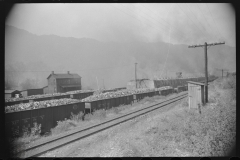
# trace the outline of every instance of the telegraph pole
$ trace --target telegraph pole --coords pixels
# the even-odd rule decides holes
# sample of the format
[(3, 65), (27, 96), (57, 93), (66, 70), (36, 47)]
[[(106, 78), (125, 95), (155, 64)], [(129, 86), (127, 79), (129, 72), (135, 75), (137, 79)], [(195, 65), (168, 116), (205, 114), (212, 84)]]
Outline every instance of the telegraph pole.
[(99, 91), (99, 88), (97, 76), (96, 77), (98, 89)]
[(208, 103), (208, 71), (207, 66), (208, 68), (207, 64), (208, 60), (207, 62), (207, 44), (205, 41), (204, 51), (205, 49), (205, 103)]
[(226, 70), (222, 69), (222, 79), (223, 77), (223, 72), (226, 71), (228, 75), (228, 70)]
[(222, 71), (222, 79), (223, 77), (223, 72), (227, 71), (226, 72), (229, 70), (225, 69), (218, 69), (216, 70)]
[(207, 42), (206, 42), (202, 45), (196, 45), (188, 46), (188, 48), (203, 47), (204, 47), (205, 55), (205, 103), (208, 103), (208, 80), (207, 65), (207, 48), (208, 50), (207, 46), (212, 46), (225, 44), (225, 42), (219, 43), (215, 43), (207, 44)]
[(135, 78), (136, 88), (137, 90), (137, 63), (135, 63)]
[(104, 80), (103, 78), (103, 89), (105, 89)]

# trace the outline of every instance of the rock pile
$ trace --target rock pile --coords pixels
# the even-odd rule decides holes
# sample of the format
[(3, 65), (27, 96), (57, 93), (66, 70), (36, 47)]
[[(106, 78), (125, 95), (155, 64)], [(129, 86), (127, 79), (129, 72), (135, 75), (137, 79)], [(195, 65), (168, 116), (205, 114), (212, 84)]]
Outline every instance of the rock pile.
[(50, 107), (55, 106), (64, 105), (74, 103), (81, 102), (80, 100), (74, 99), (64, 98), (62, 99), (56, 99), (43, 101), (39, 101), (26, 103), (17, 104), (10, 106), (6, 106), (5, 109), (5, 113), (20, 111), (26, 110), (30, 110), (34, 109)]

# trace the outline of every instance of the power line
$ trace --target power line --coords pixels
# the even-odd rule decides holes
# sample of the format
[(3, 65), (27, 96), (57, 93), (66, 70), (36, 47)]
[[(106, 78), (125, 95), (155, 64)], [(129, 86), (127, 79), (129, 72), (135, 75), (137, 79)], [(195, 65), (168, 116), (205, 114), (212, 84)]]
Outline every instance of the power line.
[[(113, 69), (123, 67), (128, 67), (133, 65), (124, 65), (126, 66), (122, 66), (110, 67), (104, 68), (90, 69), (76, 70), (71, 70), (74, 71), (83, 71), (96, 70), (100, 70), (104, 69), (102, 70), (107, 69)], [(46, 71), (36, 71), (38, 70), (26, 71), (27, 70), (23, 71), (7, 71), (7, 70), (4, 72), (52, 72), (50, 70)], [(64, 72), (62, 71), (58, 71), (54, 70), (57, 72)]]
[(207, 30), (205, 28), (195, 15), (190, 8), (187, 4), (186, 5), (188, 6), (188, 10), (192, 13), (193, 16), (194, 14), (194, 16), (199, 23), (206, 32), (204, 32), (205, 34), (210, 36), (211, 38), (213, 37), (209, 34), (207, 34)]
[[(171, 26), (171, 28), (175, 28), (176, 30), (171, 31), (173, 32), (174, 31), (178, 34), (176, 35), (181, 35), (179, 36), (183, 35), (183, 37), (179, 40), (182, 40), (185, 34), (186, 33), (182, 33), (184, 32), (177, 30), (179, 29), (169, 24), (168, 22), (162, 19), (160, 20), (162, 21), (157, 20), (154, 18), (143, 12), (144, 11), (139, 8), (138, 9), (142, 11), (142, 13), (143, 13), (148, 17), (152, 18), (153, 20), (154, 21), (150, 21), (147, 17), (146, 19), (151, 22), (155, 21), (162, 24), (166, 27), (169, 28)], [(141, 6), (145, 8), (151, 12), (158, 16), (155, 12), (153, 12), (146, 7), (145, 7), (141, 5)], [(165, 30), (167, 29), (160, 27), (161, 28)], [(170, 12), (169, 10), (168, 14), (168, 16)], [(165, 23), (161, 22), (164, 21), (165, 21)], [(158, 25), (157, 22), (156, 24)]]
[[(207, 19), (206, 19), (204, 14), (198, 5), (197, 6), (198, 8), (202, 14), (205, 20), (213, 32), (214, 32), (211, 26), (208, 22)], [(215, 36), (214, 37), (217, 39)]]
[(137, 90), (137, 63), (135, 63), (135, 78), (136, 88)]
[[(167, 43), (169, 43), (168, 47), (168, 51), (167, 56), (165, 61), (164, 66), (162, 73), (163, 75), (163, 73), (165, 69), (165, 68), (168, 58), (170, 45), (170, 36), (171, 38), (170, 33), (172, 25), (170, 25), (169, 34), (169, 42)], [(170, 10), (168, 13), (168, 17), (170, 12)], [(144, 11), (143, 13), (145, 14)], [(148, 20), (150, 21), (149, 18)], [(172, 8), (172, 7), (171, 6), (171, 8)], [(141, 11), (142, 11), (142, 10), (141, 9)], [(144, 16), (144, 18), (145, 18), (145, 17)], [(147, 18), (146, 17), (146, 19), (147, 19)]]
[[(129, 14), (114, 6), (112, 7), (116, 8), (122, 12), (130, 16), (144, 24), (150, 26), (154, 28), (158, 29), (160, 28), (155, 28), (157, 27), (151, 25), (147, 23), (147, 24), (142, 22), (142, 21), (138, 19), (131, 15), (129, 15)], [(181, 40), (184, 38), (185, 34), (182, 32), (180, 31), (176, 34), (184, 35), (180, 37), (183, 37), (179, 40)], [(141, 16), (142, 17), (149, 21), (153, 23), (152, 21), (145, 17)], [(200, 27), (196, 26), (203, 34), (207, 34), (205, 33), (200, 29), (198, 28)], [(159, 27), (162, 28), (163, 30), (167, 30), (165, 28)], [(195, 26), (195, 23), (189, 18), (193, 23)], [(181, 10), (183, 9), (178, 6)], [(129, 8), (127, 9), (131, 11), (133, 11), (129, 9)], [(187, 14), (184, 12), (183, 10), (184, 14)], [(163, 24), (162, 21), (161, 24)], [(167, 25), (165, 24), (164, 24), (165, 26)], [(144, 14), (146, 15), (145, 12)], [(148, 14), (147, 16), (149, 17)], [(159, 31), (161, 31), (160, 29)], [(182, 33), (184, 34), (181, 34)]]
[(200, 23), (197, 17), (196, 15), (195, 17), (195, 15), (187, 4), (186, 4), (188, 9), (196, 19), (204, 30), (207, 32), (207, 31), (203, 25), (201, 24), (203, 23)]
[(209, 8), (208, 7), (206, 3), (206, 7), (207, 7), (211, 17), (212, 18), (215, 25), (217, 29), (218, 34), (222, 36), (220, 37), (224, 38), (221, 34), (221, 32), (219, 32), (217, 25), (216, 26), (215, 20), (214, 20)]
[[(155, 29), (159, 30), (160, 32), (161, 30), (159, 30), (159, 28), (156, 28), (155, 26), (150, 25), (151, 27), (154, 27)], [(148, 20), (148, 21), (154, 23), (147, 18), (142, 16), (141, 17), (145, 18), (146, 20)], [(129, 8), (128, 9), (129, 11), (134, 11), (129, 9)], [(163, 27), (162, 29), (166, 30)], [(144, 12), (141, 12), (143, 13), (146, 15)], [(138, 19), (142, 23), (142, 21)], [(123, 6), (122, 4), (121, 5)], [(147, 16), (149, 17), (148, 15)], [(137, 18), (136, 18), (137, 19)], [(161, 28), (161, 27), (160, 28)]]
[(171, 29), (171, 27), (170, 25), (169, 32), (169, 41), (168, 50), (167, 57), (164, 64), (163, 70), (161, 75), (162, 77), (163, 72), (165, 69), (165, 68), (168, 58), (170, 45), (170, 38), (171, 36), (170, 35), (171, 31), (170, 33)]
[(116, 8), (120, 11), (128, 15), (141, 22), (140, 20), (127, 13), (116, 7), (110, 4), (112, 7)]
[[(158, 14), (157, 14), (146, 7), (142, 5), (141, 6), (145, 8), (151, 12), (158, 16)], [(178, 31), (179, 32), (183, 34), (180, 35), (185, 35), (185, 33), (183, 33), (183, 32), (178, 30), (179, 29), (173, 26), (170, 27), (177, 29)], [(168, 22), (163, 19), (161, 19), (161, 21), (165, 21), (165, 22), (168, 26), (167, 27), (171, 26), (170, 25)], [(160, 22), (161, 24), (164, 24), (166, 26), (164, 23), (162, 23), (163, 22), (157, 21)], [(156, 19), (154, 20), (158, 21)], [(170, 11), (169, 10), (169, 12), (170, 12)]]
[[(144, 24), (152, 27), (162, 32), (162, 31), (158, 29), (160, 28), (155, 28), (157, 27), (150, 25), (148, 22), (147, 24), (142, 22), (142, 21), (130, 15), (125, 12), (124, 12), (120, 9), (114, 6), (112, 7), (114, 7), (121, 11), (122, 12), (130, 16)], [(142, 16), (141, 16), (142, 17), (150, 22), (151, 22), (154, 23), (147, 18)], [(166, 31), (166, 29), (159, 26), (161, 28)], [(129, 11), (134, 11), (132, 10), (131, 10), (128, 8)], [(181, 34), (179, 35), (183, 35), (185, 34)], [(145, 12), (144, 14), (146, 15)], [(147, 16), (148, 16), (148, 15), (147, 14)], [(149, 32), (148, 31), (148, 33), (149, 33)]]
[[(154, 20), (155, 21), (157, 20), (155, 19), (154, 19), (148, 15), (146, 14), (145, 13), (144, 11), (143, 13), (143, 9), (142, 11), (139, 7), (138, 10), (140, 10), (143, 14), (144, 12), (144, 16), (145, 15), (150, 18)], [(151, 22), (152, 22), (154, 21), (150, 21), (148, 18), (141, 16), (142, 17), (146, 19)], [(159, 21), (159, 22), (167, 27), (166, 25)], [(131, 9), (131, 11), (132, 11), (132, 10)]]
[[(141, 6), (145, 8), (151, 12), (158, 16), (156, 13), (146, 7), (142, 5)], [(166, 22), (169, 26), (169, 23), (163, 19), (160, 20), (165, 21), (165, 24)]]
[[(165, 69), (168, 58), (170, 47), (170, 41), (171, 35), (170, 37), (171, 33), (170, 35), (171, 31), (170, 33), (171, 29), (171, 26), (173, 25), (170, 25), (169, 32), (169, 40), (168, 44), (169, 42), (168, 49), (167, 57), (164, 64), (163, 70), (161, 76), (163, 73), (163, 72)], [(170, 12), (170, 10), (168, 13), (168, 17)]]
[[(142, 24), (142, 21), (131, 15), (123, 11), (117, 7), (114, 6), (110, 4), (112, 6), (115, 8), (116, 8), (120, 11), (128, 15), (141, 22)], [(143, 23), (143, 24), (153, 27), (153, 26), (149, 24)], [(154, 28), (155, 28), (155, 27), (154, 26)]]
[(203, 35), (205, 33), (196, 25), (195, 24), (192, 20), (192, 19), (189, 18), (189, 16), (184, 12), (182, 8), (178, 5), (178, 6), (182, 11), (185, 15), (186, 14), (186, 15), (188, 18), (189, 19), (192, 21), (192, 22), (196, 27), (197, 28), (202, 32)]
[(137, 8), (143, 12), (141, 13), (145, 13), (144, 14), (148, 17), (154, 20), (152, 21), (151, 21), (147, 18), (143, 17), (146, 19), (151, 22), (156, 21), (162, 24), (166, 27), (168, 27), (168, 26), (160, 21), (159, 21), (148, 15), (144, 12), (142, 11), (144, 10), (142, 10), (139, 8)]

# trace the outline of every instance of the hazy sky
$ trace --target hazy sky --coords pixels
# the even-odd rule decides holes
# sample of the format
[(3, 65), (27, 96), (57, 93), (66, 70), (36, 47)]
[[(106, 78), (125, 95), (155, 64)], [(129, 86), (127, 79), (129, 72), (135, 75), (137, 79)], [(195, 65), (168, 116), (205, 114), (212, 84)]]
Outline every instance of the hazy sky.
[(93, 38), (102, 41), (114, 41), (125, 42), (139, 40), (137, 41), (153, 42), (160, 41), (169, 42), (175, 44), (185, 44), (190, 45), (224, 41), (227, 45), (235, 47), (236, 32), (235, 31), (235, 12), (229, 4), (216, 3), (218, 4), (210, 3), (179, 4), (175, 3), (155, 3), (143, 4), (145, 3), (119, 4), (115, 3), (95, 4), (80, 3), (74, 4), (61, 4), (19, 4), (15, 5), (5, 24), (11, 25), (38, 35), (50, 35), (52, 34), (64, 37), (89, 38)]

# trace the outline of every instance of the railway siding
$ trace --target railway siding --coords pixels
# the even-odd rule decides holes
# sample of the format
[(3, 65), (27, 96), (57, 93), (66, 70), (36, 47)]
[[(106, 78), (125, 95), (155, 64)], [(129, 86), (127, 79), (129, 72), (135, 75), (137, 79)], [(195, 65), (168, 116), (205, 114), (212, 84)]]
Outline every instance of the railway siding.
[(50, 144), (47, 144), (47, 146), (38, 147), (36, 146), (43, 145), (43, 144), (44, 143), (35, 145), (33, 150), (25, 152), (26, 153), (21, 156), (28, 157), (37, 155), (40, 153), (45, 152), (52, 149), (66, 144), (74, 141), (78, 139), (84, 138), (91, 135), (99, 132), (106, 129), (111, 127), (129, 120), (134, 118), (138, 116), (152, 111), (159, 108), (160, 107), (173, 103), (173, 101), (175, 102), (185, 97), (186, 97), (186, 93), (181, 93), (181, 94), (174, 99), (175, 100), (169, 99), (168, 99), (165, 101), (160, 103), (160, 105), (156, 104), (149, 106), (146, 107), (137, 111), (134, 111), (123, 116), (120, 116), (110, 120), (106, 121), (102, 123), (97, 124), (93, 126), (88, 127), (79, 131), (72, 131), (70, 138), (69, 135), (70, 135), (68, 132), (68, 136), (64, 135), (60, 137), (53, 139), (54, 142)]
[[(29, 131), (33, 127), (35, 122), (42, 125), (42, 129), (41, 127), (42, 132), (49, 132), (51, 128), (55, 127), (57, 125), (57, 121), (59, 121), (70, 118), (72, 112), (73, 114), (77, 114), (80, 112), (87, 113), (90, 109), (90, 113), (91, 112), (98, 109), (106, 109), (119, 106), (120, 105), (131, 104), (142, 99), (147, 96), (152, 97), (150, 96), (157, 95), (167, 95), (173, 93), (175, 89), (166, 87), (163, 89), (159, 88), (154, 91), (152, 91), (145, 93), (139, 93), (132, 95), (127, 95), (116, 98), (112, 98), (89, 102), (87, 103), (81, 102), (77, 104), (71, 104), (46, 108), (37, 109), (18, 112), (9, 113), (5, 114), (5, 124), (7, 133), (12, 134), (17, 136), (22, 135), (25, 131)], [(73, 95), (72, 97), (77, 99), (87, 97), (94, 93), (92, 92), (87, 92), (83, 93), (72, 93), (67, 96)], [(178, 92), (188, 90), (183, 86), (178, 88)], [(208, 81), (214, 80), (213, 78)], [(59, 98), (60, 96), (54, 96)], [(85, 106), (89, 106), (86, 109)], [(50, 97), (53, 98), (55, 97)]]

